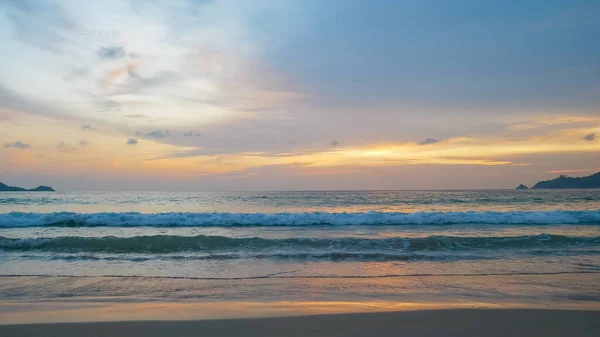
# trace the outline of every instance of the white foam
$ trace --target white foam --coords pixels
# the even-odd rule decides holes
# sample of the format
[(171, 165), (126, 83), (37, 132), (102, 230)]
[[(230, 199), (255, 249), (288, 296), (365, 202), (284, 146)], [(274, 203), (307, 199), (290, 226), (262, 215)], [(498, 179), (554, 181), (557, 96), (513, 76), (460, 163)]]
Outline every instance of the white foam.
[(15, 212), (0, 214), (0, 227), (8, 228), (13, 227), (68, 226), (110, 226), (114, 227), (127, 226), (162, 226), (166, 227), (191, 226), (299, 226), (322, 225), (342, 226), (347, 225), (401, 225), (414, 224), (418, 225), (463, 224), (477, 223), (490, 224), (600, 224), (600, 210), (569, 211), (565, 210), (553, 211), (509, 212), (424, 212), (410, 213), (388, 212), (338, 213), (316, 212), (280, 213), (158, 213), (149, 214), (128, 212), (124, 213), (73, 213), (69, 212), (47, 213), (25, 213)]

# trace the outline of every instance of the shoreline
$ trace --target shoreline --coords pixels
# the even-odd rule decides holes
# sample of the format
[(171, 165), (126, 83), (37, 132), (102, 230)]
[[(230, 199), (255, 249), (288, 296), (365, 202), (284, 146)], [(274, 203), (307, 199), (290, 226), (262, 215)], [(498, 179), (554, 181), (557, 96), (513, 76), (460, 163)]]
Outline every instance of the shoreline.
[(472, 310), (551, 310), (600, 312), (600, 302), (586, 301), (538, 302), (539, 303), (488, 301), (413, 302), (382, 300), (360, 300), (266, 301), (180, 301), (176, 302), (156, 301), (127, 301), (124, 297), (121, 302), (114, 298), (76, 298), (59, 300), (55, 299), (0, 300), (0, 326), (24, 324), (63, 324), (138, 321), (191, 321), (249, 319), (267, 319), (321, 315), (360, 314), (403, 312)]
[(483, 336), (491, 337), (498, 336), (596, 336), (600, 328), (600, 310), (507, 309), (438, 309), (369, 313), (337, 314), (265, 318), (227, 319), (179, 321), (163, 321), (159, 320), (85, 323), (63, 323), (0, 325), (0, 335), (8, 337), (25, 336), (42, 336), (49, 337), (69, 335), (90, 336), (142, 336), (146, 337), (163, 336), (267, 336), (374, 336)]

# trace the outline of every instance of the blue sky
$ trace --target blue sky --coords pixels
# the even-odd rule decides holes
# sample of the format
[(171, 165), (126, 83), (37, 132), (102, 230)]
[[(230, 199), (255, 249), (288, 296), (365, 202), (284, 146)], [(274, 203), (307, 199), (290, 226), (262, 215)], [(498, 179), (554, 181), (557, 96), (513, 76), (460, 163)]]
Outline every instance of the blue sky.
[(549, 178), (561, 172), (580, 176), (600, 170), (600, 45), (600, 4), (596, 1), (521, 1), (517, 3), (481, 1), (158, 1), (112, 0), (103, 2), (38, 0), (34, 1), (0, 1), (0, 33), (3, 55), (0, 73), (0, 181), (22, 185), (53, 184), (60, 189), (172, 189), (176, 190), (255, 189), (500, 188)]

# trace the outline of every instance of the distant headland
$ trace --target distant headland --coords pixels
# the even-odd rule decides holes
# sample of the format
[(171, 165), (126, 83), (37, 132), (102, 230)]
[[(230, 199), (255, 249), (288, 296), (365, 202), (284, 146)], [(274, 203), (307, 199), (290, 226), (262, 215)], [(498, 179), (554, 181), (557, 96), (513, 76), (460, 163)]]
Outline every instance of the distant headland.
[[(552, 180), (541, 181), (534, 185), (531, 189), (569, 189), (592, 188), (600, 188), (600, 172), (588, 176), (582, 177), (569, 177), (565, 175), (562, 175)], [(527, 186), (521, 184), (516, 189), (527, 189)]]
[(32, 189), (28, 189), (22, 188), (21, 187), (9, 186), (1, 182), (0, 183), (0, 192), (55, 192), (55, 190), (51, 187), (42, 185)]

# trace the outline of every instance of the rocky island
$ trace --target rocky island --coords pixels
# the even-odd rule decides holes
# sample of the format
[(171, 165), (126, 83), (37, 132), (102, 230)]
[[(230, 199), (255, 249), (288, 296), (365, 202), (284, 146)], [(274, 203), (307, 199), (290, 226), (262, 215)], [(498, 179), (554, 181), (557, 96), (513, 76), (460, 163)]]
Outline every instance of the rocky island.
[(525, 185), (521, 184), (515, 189), (518, 190), (529, 190), (529, 188)]
[(1, 182), (0, 183), (0, 192), (55, 192), (55, 190), (51, 187), (42, 185), (32, 189), (27, 189), (19, 187), (11, 186), (9, 186)]
[(555, 179), (551, 180), (543, 181), (539, 182), (532, 187), (532, 189), (569, 189), (592, 188), (600, 188), (600, 172), (599, 172), (592, 175), (583, 177), (571, 177), (564, 175), (562, 175)]

